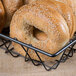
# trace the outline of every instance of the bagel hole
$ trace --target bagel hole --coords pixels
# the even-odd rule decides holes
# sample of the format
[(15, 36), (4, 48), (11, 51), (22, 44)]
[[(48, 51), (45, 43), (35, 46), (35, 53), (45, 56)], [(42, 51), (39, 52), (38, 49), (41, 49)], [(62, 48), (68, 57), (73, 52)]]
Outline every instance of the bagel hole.
[(37, 28), (34, 27), (33, 32), (34, 39), (35, 37), (37, 40), (44, 41), (47, 39), (47, 34)]

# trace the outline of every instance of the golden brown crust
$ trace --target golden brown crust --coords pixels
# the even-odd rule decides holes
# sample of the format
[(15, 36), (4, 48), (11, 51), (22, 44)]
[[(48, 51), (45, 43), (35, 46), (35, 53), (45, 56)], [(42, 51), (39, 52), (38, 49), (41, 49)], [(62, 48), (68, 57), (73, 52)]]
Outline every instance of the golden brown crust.
[[(62, 16), (55, 10), (44, 5), (33, 3), (35, 4), (26, 5), (20, 8), (14, 15), (12, 19), (12, 21), (10, 27), (10, 36), (14, 38), (15, 37), (19, 40), (28, 44), (31, 44), (36, 47), (49, 53), (53, 53), (52, 54), (57, 52), (59, 50), (64, 46), (66, 45), (66, 44), (69, 40), (69, 30), (66, 22)], [(46, 34), (47, 34), (47, 36), (48, 38), (44, 41), (37, 40), (33, 35), (33, 28), (34, 30), (33, 26), (34, 27), (42, 31)], [(25, 56), (25, 52), (21, 50), (23, 49), (17, 44), (13, 43), (14, 46), (16, 51), (23, 55), (24, 56)], [(34, 52), (32, 51), (34, 50), (30, 50), (29, 53), (30, 54), (32, 58), (37, 59), (38, 59)], [(49, 57), (43, 55), (39, 53), (42, 59), (42, 60), (46, 61), (44, 60), (49, 60), (52, 58), (47, 58)]]
[[(60, 12), (62, 16), (63, 16), (67, 23), (69, 28), (70, 36), (72, 38), (74, 34), (75, 30), (74, 15), (72, 9), (67, 5), (60, 2), (55, 1), (57, 2), (56, 3), (57, 7), (60, 7), (57, 9), (62, 10)], [(55, 2), (54, 1), (54, 3), (55, 3)]]
[(74, 18), (75, 22), (74, 21), (75, 24), (74, 29), (76, 32), (76, 0), (57, 0), (55, 1), (59, 1), (68, 5), (73, 9), (73, 12), (75, 16), (75, 20)]
[(2, 4), (1, 0), (0, 1), (0, 34), (4, 26), (5, 20), (5, 13), (4, 8)]
[(62, 2), (68, 5), (72, 8), (75, 15), (76, 15), (76, 0), (55, 0), (58, 1)]
[(63, 16), (67, 23), (69, 28), (70, 36), (72, 38), (74, 34), (75, 30), (74, 17), (72, 10), (69, 6), (61, 2), (50, 0), (28, 0), (28, 2), (29, 4), (34, 2), (38, 2), (36, 3), (47, 5), (47, 6), (52, 8), (56, 10)]
[(6, 14), (6, 23), (5, 27), (8, 27), (10, 24), (10, 22), (15, 11), (20, 8), (20, 6), (24, 5), (23, 4), (23, 0), (2, 0), (3, 4), (5, 8)]

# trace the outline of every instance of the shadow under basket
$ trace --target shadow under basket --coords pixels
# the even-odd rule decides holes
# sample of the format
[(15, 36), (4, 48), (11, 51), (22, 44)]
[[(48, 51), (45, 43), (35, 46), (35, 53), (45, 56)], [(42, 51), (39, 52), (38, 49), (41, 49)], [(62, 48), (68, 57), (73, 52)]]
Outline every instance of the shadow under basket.
[[(66, 46), (61, 49), (56, 53), (55, 54), (51, 54), (42, 50), (39, 49), (35, 47), (30, 44), (27, 44), (17, 40), (16, 38), (12, 38), (2, 34), (0, 34), (0, 40), (1, 44), (0, 42), (0, 48), (4, 49), (5, 51), (5, 53), (11, 53), (9, 54), (16, 58), (18, 57), (22, 57), (22, 56), (14, 51), (14, 47), (12, 46), (12, 42), (14, 42), (20, 45), (26, 53), (25, 57), (23, 58), (25, 58), (25, 62), (31, 61), (35, 66), (37, 66), (41, 65), (48, 71), (53, 70), (51, 69), (56, 69), (59, 65), (60, 63), (64, 62), (69, 58), (73, 56), (73, 55), (76, 51), (76, 49), (74, 47), (76, 43), (76, 34), (75, 32), (73, 39), (70, 40)], [(62, 53), (63, 51), (63, 53), (60, 59), (59, 60), (51, 61), (49, 66), (48, 62), (46, 62), (42, 61), (42, 60), (38, 53), (41, 53), (49, 57), (55, 57)], [(34, 50), (36, 54), (39, 59), (39, 61), (37, 60), (32, 59), (28, 52), (29, 52), (29, 49)], [(65, 51), (68, 49), (68, 52)], [(25, 49), (26, 46), (27, 49)]]

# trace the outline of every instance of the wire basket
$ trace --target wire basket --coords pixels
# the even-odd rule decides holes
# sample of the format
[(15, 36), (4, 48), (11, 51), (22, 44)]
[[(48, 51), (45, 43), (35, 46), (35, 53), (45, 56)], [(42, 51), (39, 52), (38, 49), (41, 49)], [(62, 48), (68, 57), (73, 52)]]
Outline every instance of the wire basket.
[[(53, 70), (51, 69), (56, 69), (59, 65), (60, 63), (64, 62), (69, 58), (73, 56), (73, 55), (76, 51), (76, 49), (74, 47), (76, 43), (76, 34), (75, 32), (73, 39), (71, 39), (67, 45), (61, 49), (56, 53), (55, 54), (51, 54), (42, 50), (39, 49), (35, 47), (30, 44), (27, 44), (17, 40), (16, 38), (12, 38), (2, 34), (0, 34), (0, 42), (1, 40), (0, 48), (4, 48), (5, 49), (5, 53), (9, 53), (14, 57), (16, 58), (21, 56), (21, 55), (15, 52), (14, 51), (14, 47), (12, 46), (12, 42), (14, 42), (20, 45), (26, 53), (25, 57), (23, 58), (25, 58), (25, 62), (31, 61), (35, 66), (37, 66), (41, 65), (48, 71)], [(62, 53), (63, 51), (63, 53), (60, 59), (58, 60), (53, 61), (55, 62), (50, 62), (51, 65), (48, 65), (43, 61), (42, 60), (38, 53), (41, 53), (49, 57), (55, 57), (59, 55), (61, 53)], [(30, 49), (34, 50), (39, 60), (36, 60), (32, 59), (28, 52), (29, 50)], [(68, 49), (68, 52), (65, 51)], [(25, 47), (28, 49), (23, 48)]]

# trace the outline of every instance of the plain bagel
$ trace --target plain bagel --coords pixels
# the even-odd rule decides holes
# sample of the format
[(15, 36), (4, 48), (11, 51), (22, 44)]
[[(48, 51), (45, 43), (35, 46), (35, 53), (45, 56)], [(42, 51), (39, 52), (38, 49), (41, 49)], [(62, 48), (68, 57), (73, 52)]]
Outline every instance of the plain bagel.
[[(12, 38), (16, 38), (20, 41), (27, 43), (27, 44), (31, 44), (36, 47), (49, 53), (55, 54), (53, 53), (55, 53), (59, 50), (64, 46), (66, 45), (70, 38), (69, 34), (69, 30), (66, 22), (62, 16), (55, 10), (44, 5), (38, 4), (29, 4), (31, 5), (26, 5), (22, 7), (18, 10), (15, 13), (12, 19), (10, 27), (10, 35)], [(41, 40), (37, 39), (34, 35), (35, 29), (36, 29), (40, 31), (46, 35), (46, 39), (45, 40)], [(26, 54), (22, 48), (21, 47), (21, 46), (15, 43), (13, 43), (13, 45), (16, 51), (22, 55), (25, 56)], [(38, 58), (32, 49), (31, 51), (30, 49), (29, 53), (32, 58), (38, 60)], [(46, 56), (39, 53), (40, 56), (43, 61), (44, 59), (44, 61), (53, 59), (54, 58), (51, 58)], [(61, 57), (59, 56), (58, 57), (54, 57), (57, 59), (59, 57)]]

